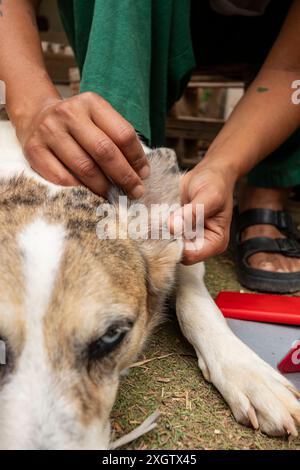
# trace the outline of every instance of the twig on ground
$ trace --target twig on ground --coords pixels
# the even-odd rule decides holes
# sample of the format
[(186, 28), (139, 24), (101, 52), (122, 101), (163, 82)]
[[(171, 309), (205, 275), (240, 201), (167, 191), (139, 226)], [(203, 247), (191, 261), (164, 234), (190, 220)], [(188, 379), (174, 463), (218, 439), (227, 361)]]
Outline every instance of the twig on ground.
[(176, 353), (169, 353), (167, 354), (151, 358), (136, 362), (129, 366), (128, 369), (138, 367), (143, 366), (143, 365), (156, 360), (160, 360), (171, 356), (178, 356), (191, 357), (196, 358), (196, 355), (192, 354)]

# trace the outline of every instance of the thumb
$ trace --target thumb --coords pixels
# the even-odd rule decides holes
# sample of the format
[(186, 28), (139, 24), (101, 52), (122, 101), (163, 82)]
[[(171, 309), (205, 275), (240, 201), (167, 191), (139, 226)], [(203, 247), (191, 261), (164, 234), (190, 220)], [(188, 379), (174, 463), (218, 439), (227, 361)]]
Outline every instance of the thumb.
[(170, 232), (175, 235), (188, 231), (189, 228), (196, 229), (199, 223), (203, 224), (204, 220), (213, 216), (221, 210), (222, 202), (219, 193), (215, 192), (200, 190), (196, 194), (191, 202), (183, 206), (170, 215), (168, 223)]
[(170, 215), (168, 223), (170, 233), (179, 238), (183, 238), (187, 241), (192, 240), (198, 240), (203, 238), (204, 224), (204, 207), (202, 203), (191, 203), (185, 205)]

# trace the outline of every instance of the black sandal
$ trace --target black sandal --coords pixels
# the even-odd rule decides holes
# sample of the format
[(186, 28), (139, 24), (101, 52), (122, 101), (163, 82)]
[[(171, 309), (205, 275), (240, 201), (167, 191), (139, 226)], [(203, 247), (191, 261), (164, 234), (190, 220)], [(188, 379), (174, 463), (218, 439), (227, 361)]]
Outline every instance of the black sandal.
[[(290, 215), (285, 211), (275, 211), (268, 209), (251, 209), (237, 215), (235, 236), (236, 246), (237, 268), (237, 274), (239, 282), (248, 289), (259, 291), (277, 293), (290, 293), (300, 291), (300, 271), (288, 273), (280, 273), (267, 271), (250, 267), (247, 260), (252, 255), (259, 252), (279, 253), (287, 257), (300, 258), (300, 235), (296, 228)], [(248, 226), (267, 224), (274, 226), (288, 238), (281, 239), (273, 239), (265, 237), (255, 237), (241, 242), (241, 234)]]

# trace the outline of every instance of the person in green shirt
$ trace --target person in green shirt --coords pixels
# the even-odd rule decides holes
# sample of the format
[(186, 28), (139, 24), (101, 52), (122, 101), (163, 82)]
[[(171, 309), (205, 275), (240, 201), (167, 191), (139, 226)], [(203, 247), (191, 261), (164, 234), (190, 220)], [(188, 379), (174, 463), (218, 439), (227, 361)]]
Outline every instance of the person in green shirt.
[[(149, 174), (149, 166), (136, 131), (142, 136), (150, 146), (159, 146), (164, 144), (164, 124), (167, 111), (180, 96), (195, 65), (195, 59), (190, 22), (191, 0), (69, 0), (58, 0), (61, 15), (81, 72), (81, 94), (63, 101), (45, 70), (35, 18), (36, 0), (20, 0), (17, 4), (3, 0), (0, 6), (0, 79), (6, 83), (7, 97), (7, 109), (27, 158), (33, 168), (48, 180), (65, 185), (84, 184), (97, 194), (105, 194), (111, 181), (119, 185), (131, 197), (138, 198), (144, 193), (143, 181)], [(294, 233), (282, 234), (281, 225), (276, 223), (291, 187), (300, 183), (300, 154), (298, 129), (300, 121), (300, 108), (292, 86), (300, 77), (300, 38), (298, 31), (300, 16), (300, 3), (294, 0), (276, 41), (248, 90), (210, 147), (204, 159), (183, 177), (181, 189), (183, 205), (191, 204), (193, 211), (198, 203), (203, 203), (205, 208), (205, 222), (204, 245), (198, 252), (184, 251), (183, 263), (192, 264), (224, 251), (228, 243), (233, 204), (233, 193), (236, 182), (252, 170), (240, 199), (240, 210), (246, 214), (248, 209), (261, 208), (271, 211), (253, 215), (240, 223), (241, 240), (237, 240), (242, 274), (247, 256), (247, 275), (255, 273), (259, 286), (263, 277), (265, 290), (271, 290), (275, 283), (277, 291), (300, 289), (300, 252), (295, 244), (277, 244), (275, 248), (261, 241), (251, 246), (242, 244), (248, 239), (253, 242), (259, 238), (277, 239), (286, 237), (296, 243)], [(239, 2), (211, 1), (215, 8), (224, 8), (224, 4), (232, 3), (233, 11)], [(264, 9), (269, 1), (263, 0), (260, 7)], [(205, 42), (198, 47), (206, 48)]]

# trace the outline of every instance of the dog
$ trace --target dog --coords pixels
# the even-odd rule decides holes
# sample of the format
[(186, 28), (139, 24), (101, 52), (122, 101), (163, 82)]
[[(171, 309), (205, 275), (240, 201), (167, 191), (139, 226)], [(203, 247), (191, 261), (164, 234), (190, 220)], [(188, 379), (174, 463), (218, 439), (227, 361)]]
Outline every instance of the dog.
[[(6, 351), (6, 363), (0, 366), (0, 449), (108, 449), (110, 442), (110, 413), (116, 397), (120, 375), (137, 357), (154, 327), (160, 322), (165, 302), (172, 291), (176, 293), (176, 311), (182, 332), (195, 349), (199, 366), (206, 380), (212, 382), (228, 403), (237, 421), (274, 436), (288, 434), (296, 435), (300, 419), (299, 394), (289, 382), (235, 337), (204, 285), (204, 263), (188, 266), (180, 264), (183, 246), (181, 239), (134, 239), (130, 238), (102, 239), (97, 236), (99, 209), (108, 202), (83, 187), (63, 188), (49, 183), (33, 172), (24, 157), (10, 122), (0, 122), (0, 337)], [(180, 174), (174, 153), (166, 148), (149, 152), (151, 175), (145, 182), (146, 192), (139, 202), (147, 206), (158, 203), (172, 204), (180, 202), (179, 191)], [(119, 193), (116, 187), (109, 196), (110, 203), (119, 213), (118, 225), (122, 227), (122, 214), (117, 204)]]

